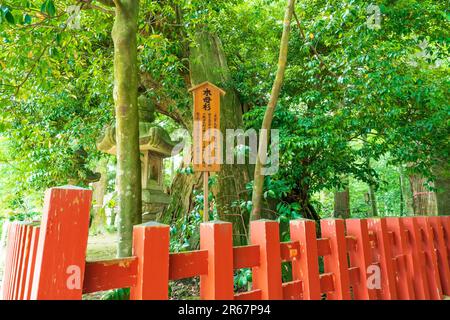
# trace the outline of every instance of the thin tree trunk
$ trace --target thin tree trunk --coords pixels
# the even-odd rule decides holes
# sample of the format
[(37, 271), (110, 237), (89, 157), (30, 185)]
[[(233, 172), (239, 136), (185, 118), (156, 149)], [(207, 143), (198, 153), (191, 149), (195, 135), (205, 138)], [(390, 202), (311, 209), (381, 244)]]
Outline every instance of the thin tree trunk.
[(405, 214), (405, 203), (403, 189), (403, 183), (401, 174), (399, 175), (400, 195), (400, 216), (404, 216)]
[[(376, 216), (378, 216), (377, 202), (376, 198), (375, 187), (375, 182), (372, 176), (368, 185), (369, 187), (369, 195), (371, 207), (371, 215), (375, 217)], [(368, 158), (367, 159), (367, 166), (369, 170), (372, 170), (370, 157)]]
[(138, 112), (137, 96), (138, 86), (137, 47), (136, 39), (139, 5), (139, 0), (114, 0), (115, 6), (115, 18), (112, 33), (114, 45), (114, 96), (116, 118), (117, 164), (117, 179), (119, 227), (118, 234), (119, 238), (117, 253), (119, 257), (130, 256), (132, 252), (132, 226), (141, 222), (141, 171), (139, 145)]
[(369, 184), (369, 190), (371, 206), (371, 210), (372, 216), (378, 216), (377, 202), (376, 197), (375, 189), (373, 184)]
[(405, 182), (405, 176), (404, 169), (401, 165), (399, 168), (399, 176), (401, 192), (400, 196), (400, 200), (401, 202), (400, 207), (401, 215), (413, 215), (413, 208), (410, 185), (408, 182)]
[(266, 159), (266, 152), (264, 144), (268, 142), (273, 117), (280, 92), (285, 72), (287, 60), (288, 44), (291, 20), (294, 10), (295, 0), (288, 0), (287, 6), (285, 11), (283, 32), (281, 40), (278, 64), (276, 76), (273, 85), (270, 99), (264, 116), (259, 139), (258, 154), (254, 174), (254, 180), (252, 198), (252, 208), (251, 219), (256, 220), (261, 218), (262, 202), (262, 197), (264, 181), (264, 175), (261, 174), (262, 164), (261, 159)]

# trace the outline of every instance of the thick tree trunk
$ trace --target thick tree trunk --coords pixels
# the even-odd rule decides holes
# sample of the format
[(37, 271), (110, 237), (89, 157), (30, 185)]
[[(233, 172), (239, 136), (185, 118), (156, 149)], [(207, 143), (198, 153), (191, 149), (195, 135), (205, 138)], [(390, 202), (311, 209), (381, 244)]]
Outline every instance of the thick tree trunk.
[(350, 195), (349, 190), (350, 189), (346, 188), (342, 191), (336, 191), (334, 195), (334, 211), (333, 216), (337, 218), (341, 218), (346, 219), (350, 217)]
[(93, 216), (92, 224), (90, 230), (94, 232), (103, 232), (105, 228), (106, 224), (106, 217), (105, 210), (103, 206), (104, 198), (106, 192), (107, 186), (107, 172), (108, 158), (102, 158), (97, 165), (96, 172), (100, 172), (101, 176), (99, 181), (92, 184), (93, 190), (93, 210), (92, 208)]
[(276, 76), (273, 84), (270, 99), (266, 110), (261, 128), (259, 139), (258, 154), (254, 174), (254, 180), (252, 196), (252, 208), (251, 219), (256, 220), (261, 218), (263, 188), (265, 175), (262, 175), (262, 169), (263, 165), (262, 160), (266, 158), (267, 153), (266, 146), (267, 146), (273, 117), (283, 81), (287, 60), (288, 44), (291, 20), (294, 10), (295, 0), (288, 0), (287, 6), (285, 11), (283, 32), (281, 40), (278, 64)]
[(157, 221), (167, 224), (171, 224), (178, 220), (188, 213), (193, 209), (194, 205), (192, 197), (193, 192), (194, 188), (199, 187), (201, 180), (201, 173), (189, 174), (181, 173), (177, 173), (174, 178), (170, 190), (171, 202), (167, 208), (157, 217)]
[(137, 101), (138, 83), (137, 48), (136, 39), (139, 4), (139, 0), (114, 0), (115, 6), (115, 18), (112, 33), (114, 45), (114, 96), (116, 119), (117, 165), (117, 179), (119, 228), (118, 233), (119, 237), (117, 253), (119, 257), (130, 256), (132, 252), (132, 226), (141, 222), (141, 171), (139, 146), (138, 107)]
[[(243, 129), (242, 108), (236, 92), (232, 87), (227, 87), (231, 82), (231, 76), (221, 42), (217, 36), (207, 32), (199, 32), (196, 36), (194, 46), (189, 52), (190, 70), (190, 87), (208, 80), (226, 91), (226, 95), (221, 97), (221, 117), (220, 122), (221, 132), (225, 135), (227, 129)], [(248, 215), (240, 211), (239, 207), (231, 208), (232, 203), (241, 199), (246, 200), (245, 185), (250, 179), (249, 165), (223, 164), (220, 171), (217, 175), (217, 184), (210, 189), (215, 197), (220, 219), (233, 222), (233, 237), (235, 245), (245, 244), (247, 240), (247, 233)], [(171, 203), (158, 220), (166, 222), (174, 221), (182, 215), (187, 214), (191, 211), (193, 206), (192, 191), (196, 186), (200, 187), (201, 174), (188, 175), (177, 172), (171, 188)], [(181, 112), (182, 121), (186, 128), (192, 131), (192, 113), (188, 112), (188, 118)], [(223, 148), (223, 156), (226, 147), (224, 138)]]
[(441, 160), (432, 168), (433, 172), (436, 177), (435, 182), (435, 188), (437, 189), (436, 193), (437, 207), (437, 211), (439, 215), (450, 215), (450, 166), (448, 162), (449, 161)]
[(337, 190), (334, 195), (334, 209), (333, 216), (337, 218), (341, 218), (345, 219), (350, 218), (350, 199), (349, 182), (349, 178), (347, 177), (343, 180), (345, 180), (345, 186), (343, 190)]
[(413, 205), (414, 215), (436, 215), (437, 211), (436, 196), (434, 192), (429, 190), (426, 186), (426, 179), (423, 177), (415, 174), (409, 176), (410, 183), (413, 194)]
[[(220, 125), (221, 131), (225, 138), (226, 129), (243, 129), (242, 107), (236, 92), (233, 87), (227, 87), (232, 79), (220, 39), (216, 36), (205, 32), (199, 32), (196, 38), (196, 45), (190, 50), (190, 79), (193, 86), (201, 83), (205, 81), (209, 81), (223, 88), (226, 92), (225, 96), (221, 96), (221, 112)], [(211, 188), (216, 200), (217, 208), (220, 219), (233, 223), (233, 237), (235, 245), (246, 244), (248, 238), (247, 233), (248, 216), (238, 208), (231, 208), (231, 203), (247, 198), (245, 186), (249, 180), (249, 166), (241, 164), (221, 164), (221, 170), (217, 174), (217, 184)], [(225, 156), (226, 144), (224, 139), (222, 154), (225, 162)]]

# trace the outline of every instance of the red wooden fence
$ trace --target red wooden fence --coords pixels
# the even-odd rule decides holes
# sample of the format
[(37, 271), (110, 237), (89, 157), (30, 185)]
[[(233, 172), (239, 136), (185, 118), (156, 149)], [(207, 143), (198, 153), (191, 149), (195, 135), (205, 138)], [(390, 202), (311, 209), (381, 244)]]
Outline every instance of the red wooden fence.
[[(83, 293), (129, 287), (131, 299), (168, 299), (168, 281), (200, 276), (200, 299), (252, 299), (357, 299), (442, 299), (444, 294), (450, 296), (450, 216), (358, 219), (321, 219), (321, 237), (317, 239), (315, 221), (300, 219), (290, 222), (290, 242), (280, 242), (278, 222), (263, 220), (251, 222), (250, 245), (238, 247), (232, 246), (232, 227), (230, 223), (219, 221), (202, 223), (200, 227), (200, 250), (177, 253), (169, 253), (169, 226), (153, 222), (135, 226), (133, 234), (133, 257), (96, 261), (85, 261), (91, 191), (78, 188), (52, 188), (46, 192), (44, 215), (40, 227), (35, 223), (13, 223), (9, 226), (6, 263), (2, 286), (2, 299), (81, 299)], [(251, 291), (235, 293), (233, 289), (233, 270), (251, 267), (253, 279)], [(290, 262), (292, 266), (292, 281), (282, 283), (281, 270), (282, 262)], [(319, 274), (319, 257), (323, 257), (324, 273)]]

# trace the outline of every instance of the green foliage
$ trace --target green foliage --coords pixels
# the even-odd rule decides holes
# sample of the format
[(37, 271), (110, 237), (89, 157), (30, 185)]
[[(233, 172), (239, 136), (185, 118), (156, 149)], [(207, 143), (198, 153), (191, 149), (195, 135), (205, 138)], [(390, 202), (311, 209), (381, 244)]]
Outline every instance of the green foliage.
[[(395, 170), (383, 170), (408, 164), (408, 170), (433, 178), (430, 169), (436, 158), (448, 159), (449, 116), (448, 91), (448, 37), (449, 21), (446, 1), (377, 1), (381, 14), (380, 28), (369, 28), (367, 8), (371, 1), (351, 0), (336, 2), (315, 0), (296, 3), (296, 11), (301, 27), (293, 20), (286, 75), (275, 117), (273, 127), (280, 130), (280, 171), (266, 183), (264, 196), (269, 208), (280, 221), (300, 215), (310, 217), (311, 205), (322, 215), (329, 215), (331, 191), (342, 186), (342, 176), (351, 176), (353, 192), (359, 194), (351, 200), (357, 215), (364, 215), (368, 208), (361, 196), (367, 183), (372, 182), (378, 187), (379, 200), (386, 207), (385, 214), (398, 212)], [(87, 167), (92, 169), (99, 156), (94, 144), (103, 127), (113, 119), (112, 78), (113, 45), (110, 35), (114, 12), (97, 2), (92, 2), (98, 7), (87, 10), (82, 2), (80, 29), (68, 29), (67, 7), (76, 3), (69, 0), (21, 0), (1, 2), (0, 12), (0, 136), (7, 139), (6, 163), (1, 162), (0, 180), (10, 192), (0, 193), (0, 205), (24, 212), (37, 205), (45, 187), (81, 180), (72, 153), (82, 146), (88, 153)], [(227, 90), (236, 90), (246, 112), (245, 120), (247, 128), (260, 128), (276, 67), (285, 1), (250, 0), (242, 1), (157, 1), (145, 0), (141, 2), (138, 36), (139, 69), (141, 74), (141, 90), (173, 119), (191, 117), (191, 98), (186, 89), (190, 85), (188, 51), (196, 45), (193, 36), (198, 29), (216, 32), (223, 43), (233, 81), (220, 84)], [(186, 124), (159, 118), (160, 124), (170, 130)], [(385, 166), (368, 168), (367, 160), (385, 162)], [(251, 202), (233, 203), (246, 210), (251, 209)], [(14, 183), (3, 178), (10, 174)]]
[(116, 289), (106, 292), (101, 298), (101, 300), (129, 300), (130, 298), (130, 288), (118, 288), (120, 289)]
[(252, 272), (250, 268), (242, 268), (244, 269), (239, 269), (235, 271), (234, 276), (234, 291), (236, 292), (241, 290), (246, 291), (248, 291), (251, 286), (252, 280)]
[[(104, 13), (93, 10), (82, 12), (81, 30), (69, 30), (66, 24), (68, 16), (65, 12), (67, 6), (75, 4), (71, 1), (59, 1), (57, 6), (53, 0), (43, 1), (4, 1), (1, 8), (2, 15), (6, 20), (0, 19), (0, 105), (2, 111), (0, 115), (0, 136), (7, 138), (8, 148), (7, 152), (8, 164), (12, 167), (21, 169), (14, 174), (15, 181), (13, 201), (23, 202), (25, 197), (33, 196), (42, 197), (42, 190), (51, 186), (67, 184), (71, 181), (78, 181), (81, 186), (83, 177), (74, 154), (81, 146), (88, 154), (86, 166), (92, 170), (99, 155), (95, 146), (95, 142), (104, 125), (112, 120), (112, 45), (110, 37), (111, 20)], [(13, 18), (16, 24), (12, 25)]]
[[(203, 191), (194, 189), (193, 195), (194, 197), (194, 206), (190, 213), (182, 216), (179, 220), (174, 222), (170, 228), (170, 251), (175, 252), (193, 250), (198, 243), (199, 237), (199, 231), (200, 223), (203, 222), (204, 206)], [(218, 215), (217, 208), (215, 205), (215, 199), (213, 194), (210, 190), (208, 197), (209, 205), (213, 207), (213, 210), (209, 212), (209, 220), (218, 220)], [(213, 176), (209, 177), (208, 184), (210, 188), (217, 183), (217, 178)]]

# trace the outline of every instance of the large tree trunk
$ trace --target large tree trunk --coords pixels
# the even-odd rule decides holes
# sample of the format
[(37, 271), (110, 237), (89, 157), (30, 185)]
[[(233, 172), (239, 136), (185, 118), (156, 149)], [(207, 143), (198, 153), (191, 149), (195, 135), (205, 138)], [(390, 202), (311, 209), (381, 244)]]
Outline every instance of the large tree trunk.
[(116, 119), (117, 173), (117, 180), (119, 227), (118, 234), (119, 238), (117, 253), (119, 257), (131, 256), (132, 251), (132, 227), (142, 221), (141, 212), (141, 171), (139, 145), (138, 106), (137, 102), (138, 82), (137, 49), (136, 37), (139, 6), (139, 0), (114, 0), (115, 6), (115, 18), (112, 33), (114, 45), (114, 96)]
[[(226, 91), (226, 95), (221, 97), (221, 109), (220, 126), (222, 134), (225, 135), (227, 129), (243, 129), (242, 107), (234, 88), (226, 86), (232, 81), (227, 62), (220, 39), (216, 36), (205, 32), (199, 32), (196, 38), (196, 46), (190, 50), (190, 79), (193, 86), (201, 83), (205, 81), (209, 81), (221, 87)], [(249, 179), (249, 172), (248, 165), (228, 164), (223, 163), (217, 175), (218, 183), (211, 189), (216, 199), (217, 208), (220, 219), (233, 223), (233, 237), (235, 245), (246, 244), (248, 239), (247, 232), (248, 215), (246, 215), (237, 208), (231, 208), (232, 202), (241, 200), (241, 196), (245, 199), (245, 186)], [(226, 146), (223, 142), (223, 154), (225, 159), (225, 152)]]
[(93, 203), (93, 210), (92, 208), (93, 216), (92, 223), (90, 229), (91, 231), (96, 232), (104, 232), (106, 224), (106, 217), (105, 210), (103, 206), (104, 198), (106, 192), (107, 186), (107, 172), (108, 158), (103, 158), (99, 160), (97, 165), (96, 172), (100, 172), (101, 176), (99, 181), (92, 184), (93, 190), (93, 197), (92, 195)]
[(345, 187), (341, 190), (337, 190), (334, 195), (334, 209), (333, 216), (337, 218), (341, 218), (345, 219), (350, 218), (350, 198), (349, 183), (349, 179), (347, 176), (345, 179)]
[(435, 188), (437, 189), (436, 193), (437, 207), (437, 211), (439, 215), (450, 215), (450, 166), (448, 162), (449, 161), (441, 160), (433, 167), (433, 172), (436, 177), (435, 182)]
[(178, 220), (190, 212), (194, 208), (194, 203), (192, 198), (193, 190), (200, 185), (201, 179), (201, 173), (188, 174), (182, 173), (177, 173), (174, 178), (170, 189), (171, 202), (167, 208), (156, 218), (159, 222), (167, 224), (171, 224)]
[(427, 182), (425, 178), (416, 174), (408, 176), (413, 194), (413, 205), (414, 215), (436, 215), (437, 211), (436, 196), (434, 192), (429, 190), (426, 186)]
[(267, 153), (266, 147), (268, 143), (272, 121), (283, 81), (285, 71), (287, 62), (287, 57), (290, 28), (291, 19), (294, 11), (295, 0), (288, 0), (284, 17), (284, 23), (282, 37), (280, 43), (280, 47), (277, 71), (275, 79), (272, 88), (270, 99), (267, 107), (265, 113), (259, 137), (258, 155), (256, 160), (256, 164), (254, 174), (254, 180), (252, 196), (252, 208), (251, 219), (256, 220), (261, 218), (263, 188), (264, 184), (264, 176), (262, 173), (263, 164), (262, 160), (266, 159)]
[[(199, 32), (196, 36), (194, 46), (189, 52), (190, 70), (190, 85), (194, 86), (208, 80), (226, 91), (226, 95), (221, 97), (221, 116), (220, 123), (221, 131), (224, 135), (227, 129), (243, 129), (242, 108), (237, 94), (233, 88), (228, 86), (232, 80), (221, 42), (217, 36), (207, 32)], [(249, 165), (223, 164), (217, 175), (217, 184), (210, 189), (215, 197), (220, 219), (233, 222), (233, 237), (235, 245), (246, 244), (248, 239), (247, 234), (248, 214), (241, 212), (239, 207), (231, 208), (232, 202), (246, 199), (246, 192), (245, 185), (250, 180)], [(181, 215), (188, 214), (191, 210), (193, 205), (192, 198), (192, 191), (195, 186), (199, 186), (200, 172), (190, 176), (179, 172), (173, 181), (171, 189), (171, 202), (159, 220), (167, 222), (176, 220)], [(182, 114), (184, 124), (188, 129), (192, 129), (192, 113), (188, 112), (188, 118)], [(223, 143), (223, 155), (225, 155), (226, 144)]]

